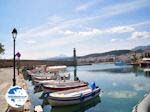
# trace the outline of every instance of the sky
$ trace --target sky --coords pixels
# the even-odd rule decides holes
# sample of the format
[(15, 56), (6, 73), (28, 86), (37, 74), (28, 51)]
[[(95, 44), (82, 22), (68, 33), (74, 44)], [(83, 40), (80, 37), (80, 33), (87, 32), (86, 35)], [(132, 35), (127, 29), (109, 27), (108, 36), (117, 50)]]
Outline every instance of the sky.
[(150, 0), (0, 0), (0, 43), (4, 44), (5, 51), (4, 55), (1, 56), (1, 58), (6, 59), (11, 59), (13, 56), (13, 40), (11, 32), (12, 32), (13, 28), (17, 28), (18, 33), (16, 41), (16, 52), (21, 52), (21, 59), (44, 59), (48, 58), (62, 55), (69, 56), (73, 56), (73, 48), (76, 48), (78, 56), (85, 55), (93, 53), (99, 53), (113, 50), (126, 49), (131, 49), (138, 46), (150, 45)]

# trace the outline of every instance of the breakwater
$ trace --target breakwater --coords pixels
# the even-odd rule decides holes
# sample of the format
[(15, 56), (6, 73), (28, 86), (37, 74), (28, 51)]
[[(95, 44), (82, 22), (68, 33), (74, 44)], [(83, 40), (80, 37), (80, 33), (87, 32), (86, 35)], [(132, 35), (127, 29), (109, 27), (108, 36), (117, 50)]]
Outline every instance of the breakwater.
[[(60, 65), (73, 66), (74, 64), (74, 62), (72, 61), (57, 61), (43, 60), (19, 60), (21, 61), (16, 60), (16, 65), (17, 65), (19, 61), (19, 66), (27, 66), (42, 65), (46, 65), (51, 66)], [(8, 67), (12, 67), (13, 65), (13, 60), (11, 59), (1, 59), (0, 62), (0, 68)]]

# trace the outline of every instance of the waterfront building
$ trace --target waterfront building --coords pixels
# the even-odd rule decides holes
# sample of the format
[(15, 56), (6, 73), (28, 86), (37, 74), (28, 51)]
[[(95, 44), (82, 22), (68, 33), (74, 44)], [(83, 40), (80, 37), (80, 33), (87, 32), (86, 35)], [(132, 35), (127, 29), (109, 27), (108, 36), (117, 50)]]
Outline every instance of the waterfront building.
[(143, 58), (140, 64), (141, 67), (150, 67), (150, 50), (145, 50), (143, 54)]

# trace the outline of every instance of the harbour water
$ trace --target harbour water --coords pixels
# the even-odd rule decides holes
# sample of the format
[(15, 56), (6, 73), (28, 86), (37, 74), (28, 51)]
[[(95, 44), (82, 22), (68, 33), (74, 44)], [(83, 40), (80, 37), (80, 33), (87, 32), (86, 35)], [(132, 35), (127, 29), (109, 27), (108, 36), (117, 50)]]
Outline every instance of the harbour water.
[[(34, 93), (34, 86), (33, 86), (31, 81), (27, 81), (28, 87), (29, 87), (28, 91), (31, 99), (32, 107), (32, 108), (37, 105), (42, 105), (44, 112), (131, 112), (133, 107), (143, 98), (145, 94), (150, 92), (150, 73), (148, 72), (144, 72), (144, 69), (139, 68), (130, 66), (116, 66), (113, 64), (95, 64), (91, 65), (83, 66), (78, 66), (77, 69), (77, 76), (78, 76), (80, 80), (82, 80), (86, 81), (90, 83), (94, 81), (95, 81), (96, 85), (97, 85), (104, 91), (101, 97), (97, 97), (94, 99), (90, 101), (83, 104), (70, 106), (60, 107), (51, 107), (45, 100), (38, 98), (40, 97), (42, 93), (41, 92), (37, 93)], [(68, 70), (71, 74), (73, 80), (74, 68), (72, 67), (68, 67)]]

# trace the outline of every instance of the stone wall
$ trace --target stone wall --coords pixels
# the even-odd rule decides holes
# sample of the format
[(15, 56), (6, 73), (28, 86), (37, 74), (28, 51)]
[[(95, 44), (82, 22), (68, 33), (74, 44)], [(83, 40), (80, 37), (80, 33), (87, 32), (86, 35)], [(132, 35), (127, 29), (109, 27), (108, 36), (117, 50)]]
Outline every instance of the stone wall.
[[(40, 60), (20, 60), (20, 66), (27, 66), (42, 65), (51, 65), (52, 66), (57, 65), (61, 65), (72, 66), (73, 64), (73, 62), (71, 61), (54, 61)], [(1, 58), (0, 63), (0, 68), (7, 67), (12, 67), (13, 65), (13, 60), (4, 59), (3, 61)], [(18, 61), (16, 59), (16, 65)]]

